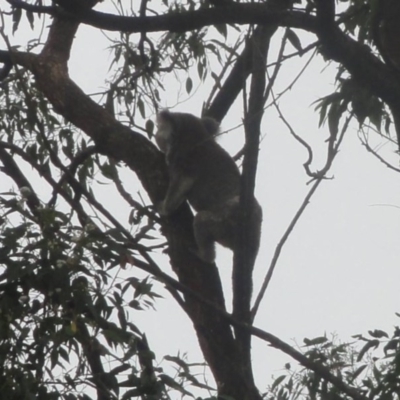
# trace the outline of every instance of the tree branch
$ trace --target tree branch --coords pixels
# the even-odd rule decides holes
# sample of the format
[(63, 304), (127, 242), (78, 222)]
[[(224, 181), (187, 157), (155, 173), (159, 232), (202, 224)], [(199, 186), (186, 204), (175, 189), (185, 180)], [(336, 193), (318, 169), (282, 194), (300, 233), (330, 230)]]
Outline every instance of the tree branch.
[(255, 3), (235, 3), (230, 6), (198, 10), (179, 13), (170, 13), (158, 16), (151, 16), (143, 18), (139, 17), (118, 16), (91, 10), (76, 17), (83, 23), (99, 28), (112, 31), (120, 31), (132, 33), (139, 32), (149, 32), (166, 31), (181, 32), (190, 31), (217, 24), (249, 24), (272, 25), (282, 25), (296, 27), (308, 30), (314, 31), (316, 22), (315, 18), (302, 12), (296, 11), (287, 12), (271, 8), (267, 4)]
[(389, 66), (382, 63), (378, 58), (373, 55), (368, 47), (356, 41), (342, 32), (338, 26), (333, 23), (331, 14), (333, 13), (334, 1), (319, 0), (317, 3), (317, 10), (318, 26), (316, 33), (320, 40), (322, 53), (329, 58), (338, 62), (344, 66), (352, 76), (356, 82), (370, 89), (372, 93), (387, 103), (392, 112), (394, 118), (398, 139), (399, 149), (400, 147), (400, 119), (398, 110), (400, 109), (400, 80), (398, 72)]
[(22, 172), (15, 160), (13, 156), (8, 153), (5, 148), (0, 145), (0, 160), (4, 166), (0, 169), (13, 180), (17, 185), (19, 189), (24, 187), (29, 189), (30, 193), (26, 197), (27, 203), (33, 215), (37, 217), (38, 215), (38, 211), (41, 207), (41, 203), (29, 181)]
[[(240, 24), (281, 25), (295, 27), (311, 31), (316, 31), (316, 18), (301, 11), (283, 11), (280, 7), (257, 3), (234, 3), (226, 7), (204, 8), (193, 11), (166, 14), (157, 16), (135, 17), (122, 16), (91, 10), (80, 9), (73, 13), (68, 9), (65, 13), (78, 22), (105, 30), (132, 33), (170, 31), (179, 32), (190, 31), (217, 24)], [(20, 0), (6, 0), (13, 6), (33, 12), (40, 12), (56, 16), (56, 9), (52, 7), (33, 6)], [(57, 0), (63, 5), (64, 1)]]
[[(262, 28), (251, 37), (251, 53), (252, 77), (250, 85), (249, 103), (244, 122), (246, 140), (241, 181), (240, 202), (240, 215), (233, 267), (233, 314), (236, 319), (247, 323), (251, 323), (250, 311), (252, 290), (252, 273), (259, 244), (259, 236), (261, 228), (261, 211), (254, 197), (255, 180), (257, 169), (261, 121), (263, 116), (264, 92), (266, 85), (266, 64), (271, 35), (266, 35)], [(251, 357), (250, 348), (251, 336), (240, 328), (234, 331), (244, 365), (245, 369), (249, 375), (249, 379), (253, 380), (251, 372)], [(244, 86), (246, 81), (242, 81)]]
[[(29, 69), (35, 76), (38, 88), (53, 106), (54, 110), (83, 131), (91, 138), (100, 153), (126, 163), (137, 175), (153, 202), (159, 201), (164, 197), (168, 182), (164, 157), (148, 139), (118, 122), (110, 113), (90, 99), (69, 77), (67, 65), (70, 49), (78, 24), (74, 19), (60, 15), (53, 20), (48, 39), (42, 53), (37, 55), (16, 52), (12, 54), (13, 60)], [(247, 382), (240, 368), (241, 361), (238, 355), (230, 325), (221, 315), (188, 296), (184, 307), (193, 322), (204, 355), (214, 375), (216, 381), (220, 384), (219, 391), (220, 395), (238, 396), (242, 399), (260, 399), (258, 391)], [(195, 247), (192, 227), (193, 217), (188, 206), (184, 206), (163, 224), (163, 231), (167, 237), (172, 267), (184, 285), (200, 293), (221, 309), (225, 309), (225, 302), (218, 270), (215, 265), (205, 264), (188, 249)], [(0, 60), (9, 56), (8, 52), (0, 52)], [(65, 35), (60, 39), (62, 45), (58, 47), (58, 35)]]
[(367, 398), (361, 394), (359, 390), (346, 384), (339, 376), (335, 376), (329, 369), (320, 363), (310, 359), (291, 346), (274, 335), (261, 329), (237, 320), (230, 314), (226, 310), (218, 308), (212, 301), (180, 283), (173, 278), (161, 271), (156, 272), (145, 263), (138, 261), (137, 266), (146, 271), (153, 274), (173, 287), (185, 294), (185, 298), (191, 298), (205, 306), (208, 310), (212, 310), (219, 314), (221, 318), (227, 321), (232, 325), (248, 331), (254, 336), (259, 338), (293, 358), (306, 368), (312, 370), (317, 375), (329, 382), (341, 391), (355, 400), (367, 400)]
[(255, 28), (250, 38), (246, 42), (244, 49), (236, 61), (228, 76), (209, 107), (205, 114), (219, 121), (221, 121), (225, 116), (243, 88), (243, 82), (245, 82), (249, 76), (252, 70), (253, 61), (252, 58), (252, 47), (254, 38), (263, 35), (267, 36), (269, 40), (276, 31), (276, 26), (270, 27), (260, 26)]

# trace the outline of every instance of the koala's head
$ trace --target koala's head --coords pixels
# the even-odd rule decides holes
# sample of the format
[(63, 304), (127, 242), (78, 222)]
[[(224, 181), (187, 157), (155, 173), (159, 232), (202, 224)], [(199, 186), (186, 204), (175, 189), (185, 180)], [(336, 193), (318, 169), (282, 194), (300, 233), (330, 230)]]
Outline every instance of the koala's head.
[(172, 146), (179, 145), (186, 147), (187, 146), (194, 146), (206, 140), (213, 139), (219, 130), (219, 123), (212, 118), (206, 117), (202, 119), (196, 117), (191, 114), (183, 113), (172, 113), (167, 110), (164, 110), (157, 114), (157, 131), (155, 135), (155, 139), (160, 150), (165, 153), (169, 152)]

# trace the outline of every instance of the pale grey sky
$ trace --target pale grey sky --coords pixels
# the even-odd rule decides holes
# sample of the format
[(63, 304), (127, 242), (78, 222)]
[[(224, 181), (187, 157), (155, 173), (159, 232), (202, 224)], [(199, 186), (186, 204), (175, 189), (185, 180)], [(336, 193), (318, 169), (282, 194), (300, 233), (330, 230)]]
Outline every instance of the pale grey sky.
[[(330, 173), (334, 178), (321, 185), (283, 250), (272, 281), (257, 316), (255, 325), (268, 331), (293, 344), (293, 338), (301, 345), (303, 337), (312, 337), (334, 332), (343, 340), (348, 340), (352, 334), (362, 333), (375, 328), (390, 330), (399, 322), (394, 313), (399, 310), (400, 248), (398, 242), (400, 219), (400, 175), (388, 169), (364, 149), (358, 138), (357, 125), (353, 124), (347, 133)], [(308, 179), (302, 166), (307, 157), (305, 150), (292, 138), (272, 107), (265, 114), (263, 125), (264, 140), (261, 145), (260, 160), (256, 192), (264, 212), (262, 243), (254, 274), (255, 292), (259, 289), (278, 241), (309, 190)], [(304, 76), (280, 102), (281, 109), (298, 133), (319, 151), (317, 169), (321, 167), (325, 153), (322, 146), (328, 135), (328, 126), (318, 128), (318, 117), (312, 103), (320, 97), (332, 93), (335, 65), (327, 66), (320, 57), (317, 62), (313, 61)], [(157, 302), (157, 310), (134, 314), (135, 323), (146, 332), (150, 343), (158, 355), (188, 352), (191, 360), (199, 361), (201, 357), (191, 322), (166, 293), (166, 298)], [(82, 26), (77, 34), (70, 63), (71, 76), (88, 94), (105, 87), (104, 80), (111, 60), (104, 35), (95, 29)], [(287, 360), (282, 354), (256, 339), (253, 345), (256, 378), (262, 391), (271, 374), (277, 374)], [(199, 114), (208, 89), (201, 86), (187, 103), (178, 104), (176, 110)], [(276, 83), (281, 90), (293, 78), (306, 60), (297, 58), (290, 61)], [(228, 250), (221, 250), (219, 254), (218, 263), (225, 287), (230, 288), (232, 256)], [(373, 136), (373, 143), (381, 145), (379, 152), (395, 165), (399, 164), (396, 147), (383, 139)], [(115, 198), (107, 198), (110, 192), (108, 186), (96, 188), (104, 202), (113, 201), (115, 209), (111, 209), (120, 220), (126, 222), (130, 209), (115, 204)], [(242, 106), (240, 99), (222, 124), (223, 130), (229, 130), (240, 122)], [(233, 153), (241, 147), (237, 139), (244, 132), (239, 128), (221, 138), (221, 143)], [(164, 96), (161, 106), (172, 106), (178, 97), (175, 92)], [(32, 31), (28, 28), (18, 32), (18, 37), (32, 37)], [(164, 271), (171, 271), (166, 257), (162, 265)], [(132, 184), (132, 193), (140, 189)], [(1, 183), (0, 191), (8, 190)]]

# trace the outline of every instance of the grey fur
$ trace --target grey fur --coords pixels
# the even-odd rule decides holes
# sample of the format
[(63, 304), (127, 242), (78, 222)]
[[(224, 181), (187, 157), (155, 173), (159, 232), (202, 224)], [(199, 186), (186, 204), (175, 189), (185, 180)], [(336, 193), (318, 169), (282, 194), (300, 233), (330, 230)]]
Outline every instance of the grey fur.
[[(215, 262), (215, 241), (233, 250), (236, 243), (235, 239), (239, 214), (240, 178), (239, 170), (231, 156), (214, 140), (219, 128), (219, 124), (211, 118), (201, 119), (187, 113), (172, 113), (168, 111), (162, 111), (157, 116), (158, 129), (155, 138), (160, 150), (165, 153), (170, 177), (170, 181), (166, 196), (159, 209), (160, 215), (171, 215), (186, 199), (197, 212), (194, 221), (194, 232), (198, 248), (198, 257), (207, 262)], [(261, 217), (261, 208), (255, 199), (251, 217), (254, 221), (252, 231), (254, 260), (258, 251), (259, 244)]]

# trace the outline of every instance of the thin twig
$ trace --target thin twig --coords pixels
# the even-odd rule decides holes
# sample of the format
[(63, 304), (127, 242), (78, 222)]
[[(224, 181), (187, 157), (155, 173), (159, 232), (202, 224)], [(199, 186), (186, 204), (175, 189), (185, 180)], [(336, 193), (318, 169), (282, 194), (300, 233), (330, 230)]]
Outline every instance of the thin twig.
[[(340, 135), (336, 142), (334, 137), (330, 136), (328, 147), (328, 153), (326, 163), (322, 170), (313, 174), (313, 179), (316, 180), (304, 199), (298, 210), (278, 243), (266, 275), (261, 288), (256, 298), (252, 311), (252, 322), (254, 319), (270, 282), (282, 250), (294, 228), (308, 205), (312, 197), (322, 181), (326, 178), (326, 174), (332, 165), (333, 160), (337, 154), (345, 132), (347, 131), (348, 125), (351, 119), (350, 115), (344, 124)], [(297, 141), (298, 135), (295, 136)], [(290, 131), (292, 133), (291, 128)]]
[(368, 400), (357, 389), (348, 385), (339, 377), (334, 375), (329, 368), (318, 362), (312, 360), (301, 353), (291, 346), (274, 335), (261, 329), (237, 320), (230, 314), (217, 306), (211, 301), (205, 298), (201, 295), (160, 270), (155, 270), (147, 264), (139, 260), (133, 259), (134, 265), (141, 269), (154, 275), (170, 286), (187, 295), (192, 297), (216, 312), (222, 317), (228, 321), (231, 325), (236, 326), (249, 331), (253, 335), (269, 343), (275, 348), (280, 350), (297, 361), (306, 368), (312, 370), (317, 375), (329, 382), (334, 386), (344, 393), (348, 395), (355, 400)]
[(363, 139), (360, 135), (360, 141), (362, 145), (366, 148), (368, 152), (372, 153), (375, 157), (387, 167), (392, 170), (396, 172), (400, 173), (400, 168), (394, 166), (387, 161), (374, 150), (371, 147), (368, 143), (365, 133), (363, 135)]

